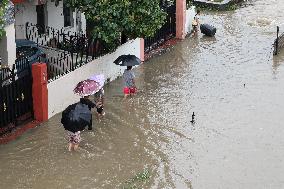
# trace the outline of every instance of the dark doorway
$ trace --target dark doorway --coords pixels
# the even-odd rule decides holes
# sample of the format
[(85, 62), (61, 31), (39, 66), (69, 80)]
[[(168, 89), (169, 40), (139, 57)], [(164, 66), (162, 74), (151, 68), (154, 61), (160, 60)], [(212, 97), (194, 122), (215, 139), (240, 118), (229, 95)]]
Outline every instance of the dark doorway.
[(63, 7), (64, 23), (64, 27), (68, 27), (73, 26), (73, 13), (70, 7), (67, 6), (66, 1), (63, 1)]
[(37, 18), (37, 23), (38, 33), (40, 34), (44, 34), (45, 32), (45, 6), (43, 3), (42, 5), (38, 5), (36, 6)]

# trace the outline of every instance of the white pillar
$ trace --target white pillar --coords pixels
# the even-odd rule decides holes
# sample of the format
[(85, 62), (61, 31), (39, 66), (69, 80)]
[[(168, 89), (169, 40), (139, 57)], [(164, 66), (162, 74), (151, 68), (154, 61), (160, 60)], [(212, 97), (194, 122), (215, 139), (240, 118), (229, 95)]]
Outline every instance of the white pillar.
[(3, 37), (0, 42), (0, 56), (2, 59), (2, 66), (7, 66), (12, 67), (13, 64), (15, 64), (16, 56), (16, 52), (15, 35), (15, 29), (14, 24), (12, 24), (5, 27), (6, 34), (7, 35)]
[(25, 39), (25, 30), (24, 15), (24, 11), (25, 11), (29, 11), (27, 9), (25, 10), (24, 7), (25, 7), (23, 3), (21, 4), (15, 5), (16, 10), (17, 10), (15, 14), (15, 25), (16, 39)]

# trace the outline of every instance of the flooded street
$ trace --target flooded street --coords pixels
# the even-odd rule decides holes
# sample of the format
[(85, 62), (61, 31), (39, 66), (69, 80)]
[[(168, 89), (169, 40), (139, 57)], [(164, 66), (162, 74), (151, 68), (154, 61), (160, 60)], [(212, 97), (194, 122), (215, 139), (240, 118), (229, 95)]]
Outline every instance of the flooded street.
[[(284, 33), (284, 3), (280, 0), (254, 0), (246, 3), (236, 11), (224, 12), (202, 12), (201, 22), (213, 24), (218, 29), (215, 38), (204, 37), (200, 33), (198, 37), (190, 37), (179, 43), (164, 54), (153, 58), (135, 70), (139, 93), (133, 98), (123, 101), (122, 80), (118, 79), (105, 87), (106, 99), (106, 117), (100, 122), (93, 116), (94, 131), (83, 131), (79, 152), (67, 152), (67, 143), (64, 130), (60, 123), (61, 115), (57, 115), (42, 125), (25, 133), (22, 137), (6, 145), (0, 145), (0, 189), (86, 189), (141, 188), (214, 189), (279, 189), (284, 188), (284, 136), (284, 50), (276, 57), (272, 57), (272, 44), (276, 35), (276, 26), (280, 25), (280, 30)], [(196, 113), (196, 124), (190, 123), (192, 111)]]

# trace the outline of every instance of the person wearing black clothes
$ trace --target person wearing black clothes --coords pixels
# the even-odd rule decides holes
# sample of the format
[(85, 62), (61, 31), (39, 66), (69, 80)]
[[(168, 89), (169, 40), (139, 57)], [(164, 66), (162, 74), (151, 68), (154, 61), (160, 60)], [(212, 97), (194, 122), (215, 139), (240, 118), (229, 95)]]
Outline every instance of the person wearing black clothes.
[(105, 115), (104, 108), (104, 91), (102, 87), (99, 91), (94, 94), (94, 101), (96, 104), (97, 108), (97, 112), (98, 118), (99, 118)]
[[(82, 98), (80, 98), (80, 103), (87, 105), (90, 111), (91, 111), (92, 108), (97, 108), (96, 104), (92, 102), (89, 98), (89, 96), (85, 96)], [(92, 118), (91, 121), (89, 125), (88, 126), (88, 130), (92, 130)]]

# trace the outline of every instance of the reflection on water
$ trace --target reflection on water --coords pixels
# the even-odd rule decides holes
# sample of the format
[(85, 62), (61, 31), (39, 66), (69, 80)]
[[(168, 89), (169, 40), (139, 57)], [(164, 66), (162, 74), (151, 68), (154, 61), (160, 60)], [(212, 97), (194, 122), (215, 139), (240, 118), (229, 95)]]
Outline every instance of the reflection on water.
[[(121, 78), (106, 87), (106, 118), (99, 123), (94, 116), (94, 131), (83, 132), (81, 147), (78, 152), (68, 152), (64, 129), (60, 124), (60, 115), (57, 115), (39, 127), (29, 131), (20, 138), (6, 145), (0, 146), (0, 188), (14, 189), (19, 188), (119, 188), (194, 188), (198, 189), (217, 188), (266, 188), (278, 189), (284, 187), (282, 175), (284, 168), (282, 147), (284, 144), (283, 133), (284, 88), (283, 52), (273, 59), (271, 45), (275, 37), (276, 26), (283, 24), (284, 16), (282, 12), (284, 4), (277, 0), (253, 0), (238, 10), (231, 12), (203, 13), (202, 22), (211, 23), (218, 29), (216, 35), (213, 39), (201, 35), (193, 38), (188, 38), (161, 56), (152, 59), (136, 70), (137, 82), (139, 93), (133, 98), (123, 101)], [(196, 113), (196, 124), (190, 124), (192, 111)]]
[(282, 49), (280, 49), (280, 51), (277, 56), (274, 56), (273, 59), (273, 63), (272, 65), (273, 69), (273, 73), (276, 74), (279, 72), (277, 70), (280, 65), (283, 64), (284, 60), (284, 50)]

